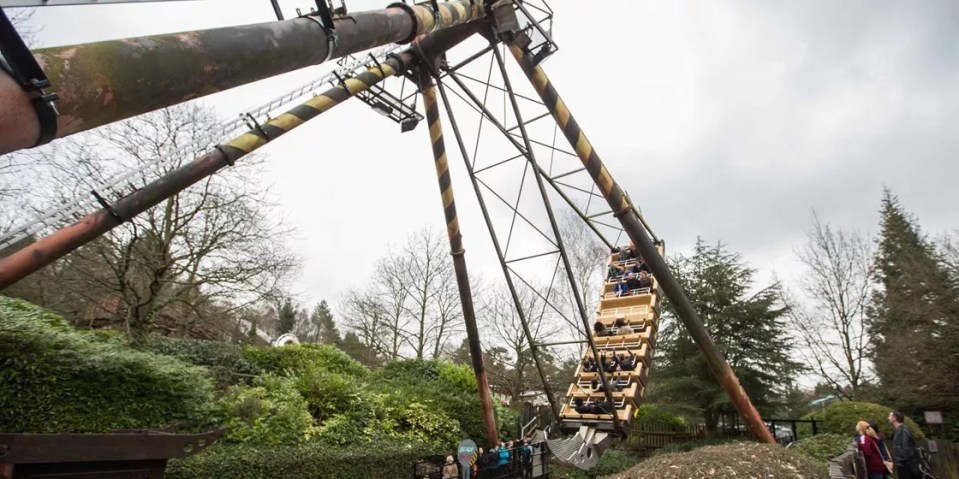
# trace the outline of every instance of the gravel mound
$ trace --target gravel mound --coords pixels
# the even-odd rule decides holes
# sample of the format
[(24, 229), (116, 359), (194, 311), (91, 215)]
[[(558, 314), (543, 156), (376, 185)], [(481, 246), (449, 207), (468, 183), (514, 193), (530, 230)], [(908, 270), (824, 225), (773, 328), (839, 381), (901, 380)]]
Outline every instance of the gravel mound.
[(723, 445), (703, 447), (689, 452), (665, 454), (650, 458), (623, 472), (608, 476), (604, 479), (702, 479), (706, 478), (777, 479), (822, 479), (828, 477), (826, 464), (820, 464), (806, 456), (777, 445), (750, 443), (735, 443)]

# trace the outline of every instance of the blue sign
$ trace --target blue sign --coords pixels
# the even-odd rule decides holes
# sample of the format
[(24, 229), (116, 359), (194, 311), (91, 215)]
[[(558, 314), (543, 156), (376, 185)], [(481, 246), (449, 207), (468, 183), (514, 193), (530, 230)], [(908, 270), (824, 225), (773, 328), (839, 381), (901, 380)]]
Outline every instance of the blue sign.
[(459, 445), (457, 455), (459, 462), (466, 468), (472, 465), (473, 462), (476, 457), (478, 448), (475, 442), (469, 439), (465, 439)]

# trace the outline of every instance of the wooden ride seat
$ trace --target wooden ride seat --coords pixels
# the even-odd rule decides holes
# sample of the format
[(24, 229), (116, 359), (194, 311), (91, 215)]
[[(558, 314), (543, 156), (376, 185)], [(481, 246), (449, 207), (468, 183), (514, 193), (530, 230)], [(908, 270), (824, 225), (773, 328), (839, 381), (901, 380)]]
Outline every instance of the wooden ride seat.
[(596, 311), (595, 320), (599, 321), (608, 326), (613, 325), (616, 319), (621, 318), (625, 319), (628, 324), (634, 324), (644, 321), (658, 321), (658, 316), (657, 311), (647, 305), (623, 308), (614, 308)]
[[(615, 371), (606, 373), (607, 378), (616, 378), (622, 385), (624, 380), (634, 381), (638, 381), (643, 387), (647, 386), (647, 381), (649, 368), (640, 360), (632, 371)], [(596, 372), (588, 372), (580, 370), (577, 375), (577, 382), (581, 385), (586, 384), (590, 384), (593, 379), (598, 379), (600, 373)]]
[(654, 347), (657, 339), (657, 333), (655, 329), (650, 327), (644, 327), (641, 331), (624, 335), (602, 336), (593, 336), (594, 343), (598, 349), (606, 350), (611, 349), (634, 349), (639, 347), (644, 343)]
[[(638, 348), (627, 349), (625, 348), (611, 348), (602, 351), (614, 351), (618, 355), (621, 351), (624, 355), (631, 353), (636, 356), (637, 364), (644, 364), (648, 367), (651, 367), (651, 349), (650, 345), (646, 343), (642, 343)], [(588, 358), (592, 358), (592, 353), (590, 349), (586, 348), (582, 357), (576, 373), (578, 375), (582, 370), (582, 362)]]
[[(560, 415), (560, 419), (566, 419), (584, 421), (612, 421), (611, 414), (580, 414), (575, 410), (575, 406), (571, 401), (565, 404), (561, 410)], [(626, 403), (621, 407), (617, 407), (616, 413), (620, 421), (627, 423), (631, 420), (635, 408), (632, 404)]]
[[(614, 403), (618, 405), (624, 401), (628, 404), (636, 405), (642, 397), (643, 389), (638, 382), (633, 382), (628, 386), (619, 391), (613, 390), (611, 393)], [(581, 387), (577, 384), (571, 384), (567, 393), (567, 397), (574, 398), (579, 398), (584, 400), (603, 401), (606, 397), (605, 392), (592, 390), (590, 387)]]
[(639, 306), (646, 306), (653, 309), (658, 303), (657, 298), (659, 297), (647, 290), (642, 294), (637, 294), (626, 296), (603, 298), (600, 300), (599, 310), (602, 311), (609, 309), (623, 308)]
[(648, 327), (657, 330), (658, 328), (658, 320), (652, 313), (644, 313), (640, 314), (619, 315), (603, 316), (597, 317), (597, 321), (601, 323), (607, 328), (613, 327), (618, 319), (623, 319), (626, 325), (634, 328), (635, 329), (640, 329)]

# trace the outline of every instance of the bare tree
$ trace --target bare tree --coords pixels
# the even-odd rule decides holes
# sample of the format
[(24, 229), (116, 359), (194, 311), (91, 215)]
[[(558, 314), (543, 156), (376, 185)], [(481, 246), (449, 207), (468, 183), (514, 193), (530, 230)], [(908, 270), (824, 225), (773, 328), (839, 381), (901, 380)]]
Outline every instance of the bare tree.
[[(482, 309), (484, 337), (489, 339), (486, 351), (490, 359), (489, 371), (491, 384), (501, 392), (509, 396), (511, 403), (518, 401), (530, 391), (538, 389), (541, 383), (523, 325), (511, 295), (504, 287), (489, 296)], [(518, 291), (520, 301), (533, 341), (541, 343), (555, 337), (559, 334), (557, 315), (540, 297), (527, 288)], [(546, 380), (550, 381), (556, 371), (550, 349), (538, 348), (547, 376)]]
[(857, 233), (831, 228), (814, 213), (813, 228), (807, 232), (807, 242), (795, 252), (806, 268), (798, 281), (802, 291), (803, 304), (790, 299), (790, 315), (795, 329), (805, 348), (805, 361), (815, 374), (839, 395), (851, 400), (858, 396), (862, 387), (871, 380), (865, 360), (868, 343), (866, 310), (872, 290), (871, 275), (871, 262), (872, 254), (870, 242)]
[[(298, 259), (285, 248), (283, 240), (289, 233), (272, 213), (267, 189), (258, 184), (259, 162), (246, 160), (185, 190), (136, 217), (126, 219), (124, 224), (74, 253), (70, 258), (48, 267), (54, 270), (82, 263), (90, 267), (72, 269), (70, 280), (58, 286), (95, 306), (101, 313), (123, 322), (130, 333), (138, 337), (154, 328), (158, 317), (173, 319), (173, 328), (185, 328), (198, 321), (209, 321), (211, 310), (220, 315), (258, 301), (276, 299), (295, 270)], [(136, 171), (124, 188), (132, 191), (194, 159), (193, 152), (180, 153), (178, 148), (197, 142), (199, 152), (215, 146), (209, 132), (217, 119), (211, 110), (195, 105), (181, 105), (152, 113), (87, 134), (65, 139), (38, 153), (49, 170), (46, 187), (56, 203), (77, 197), (115, 173), (128, 170)], [(151, 169), (158, 158), (172, 158)]]
[(354, 322), (350, 327), (365, 345), (374, 349), (385, 358), (415, 357), (420, 359), (441, 357), (448, 345), (462, 330), (462, 313), (452, 263), (444, 236), (434, 230), (424, 229), (411, 234), (404, 245), (398, 249), (391, 247), (386, 257), (377, 260), (378, 269), (373, 281), (365, 289), (349, 291), (344, 304), (344, 317), (351, 317)]
[(943, 265), (955, 284), (959, 287), (959, 228), (947, 234), (942, 235), (937, 242), (938, 252)]
[[(600, 297), (599, 293), (605, 277), (606, 267), (610, 252), (594, 233), (578, 215), (571, 211), (564, 211), (560, 217), (559, 226), (581, 300), (588, 315), (596, 310)], [(572, 315), (572, 329), (576, 331), (580, 339), (585, 339), (585, 333), (578, 321), (579, 312), (573, 300), (572, 291), (564, 277), (560, 284), (566, 285), (565, 297), (570, 301), (567, 306)]]

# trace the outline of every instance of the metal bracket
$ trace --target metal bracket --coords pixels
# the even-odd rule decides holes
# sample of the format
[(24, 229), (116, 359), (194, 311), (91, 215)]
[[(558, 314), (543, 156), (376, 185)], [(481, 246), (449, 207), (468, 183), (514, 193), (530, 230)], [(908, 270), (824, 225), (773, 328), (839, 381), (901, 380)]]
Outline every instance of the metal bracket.
[[(323, 29), (327, 36), (327, 54), (323, 62), (326, 62), (333, 58), (335, 49), (338, 44), (338, 36), (335, 29), (332, 12), (327, 0), (316, 0), (317, 10), (308, 14), (302, 14), (299, 8), (297, 12), (301, 18), (305, 18), (315, 22)], [(345, 14), (345, 5), (343, 9)]]
[(91, 193), (102, 207), (120, 224), (124, 223), (125, 221), (123, 217), (95, 190), (91, 190)]
[(44, 91), (52, 85), (47, 77), (5, 13), (0, 7), (0, 68), (12, 76), (29, 96), (31, 104), (36, 112), (39, 124), (40, 134), (34, 147), (48, 143), (56, 137), (57, 131), (57, 118), (59, 114), (54, 103), (60, 98), (56, 93)]
[(242, 116), (245, 116), (249, 121), (245, 124), (252, 129), (257, 131), (268, 141), (272, 140), (265, 130), (257, 120), (250, 113), (246, 113)]

